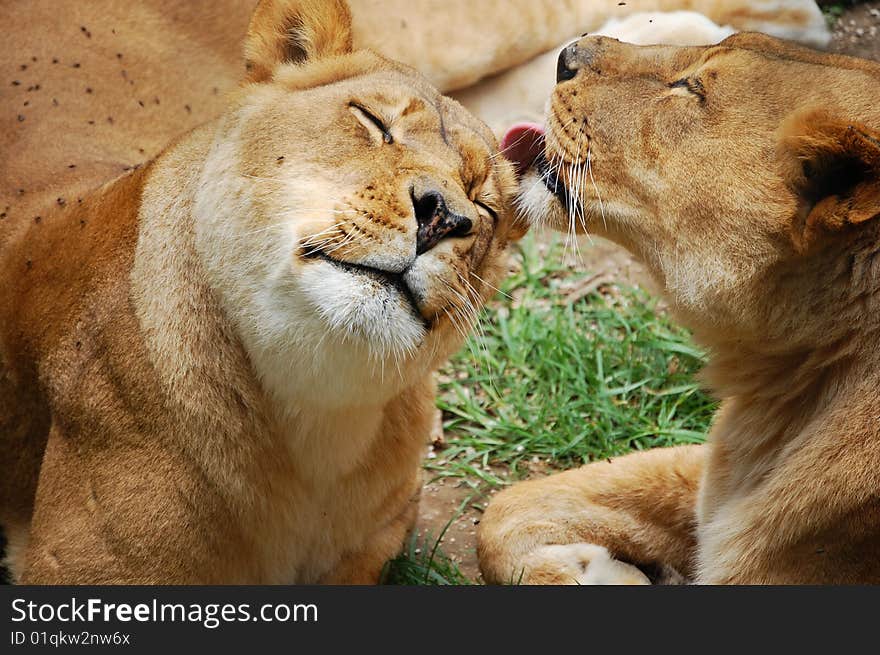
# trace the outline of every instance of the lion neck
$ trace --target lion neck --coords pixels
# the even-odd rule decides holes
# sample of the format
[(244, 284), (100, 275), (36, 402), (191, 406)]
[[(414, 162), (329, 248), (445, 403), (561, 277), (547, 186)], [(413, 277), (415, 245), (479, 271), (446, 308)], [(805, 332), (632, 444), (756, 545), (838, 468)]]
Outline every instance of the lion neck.
[(740, 306), (751, 314), (745, 329), (689, 322), (697, 341), (709, 351), (711, 359), (701, 375), (716, 396), (723, 400), (723, 412), (711, 430), (712, 441), (723, 444), (731, 460), (743, 463), (742, 470), (753, 476), (782, 452), (784, 444), (796, 449), (804, 436), (838, 410), (858, 411), (858, 405), (873, 402), (855, 390), (867, 384), (880, 385), (880, 363), (875, 346), (880, 328), (880, 242), (874, 229), (851, 238), (834, 241), (808, 257), (779, 264), (754, 280), (741, 296)]

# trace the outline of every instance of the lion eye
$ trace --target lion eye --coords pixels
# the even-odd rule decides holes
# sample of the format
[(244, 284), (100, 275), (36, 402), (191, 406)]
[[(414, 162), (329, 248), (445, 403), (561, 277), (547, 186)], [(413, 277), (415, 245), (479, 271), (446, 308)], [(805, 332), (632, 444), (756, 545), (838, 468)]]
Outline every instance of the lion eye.
[(493, 209), (487, 205), (479, 201), (475, 201), (474, 203), (478, 208), (478, 209), (487, 214), (491, 217), (494, 222), (497, 222), (497, 212)]
[(349, 107), (352, 112), (365, 127), (369, 130), (377, 130), (381, 136), (382, 140), (387, 144), (393, 143), (393, 137), (389, 130), (383, 121), (373, 113), (357, 103), (349, 103)]
[(695, 78), (683, 78), (667, 85), (672, 89), (684, 89), (702, 99), (705, 99), (706, 95), (705, 87), (699, 79)]

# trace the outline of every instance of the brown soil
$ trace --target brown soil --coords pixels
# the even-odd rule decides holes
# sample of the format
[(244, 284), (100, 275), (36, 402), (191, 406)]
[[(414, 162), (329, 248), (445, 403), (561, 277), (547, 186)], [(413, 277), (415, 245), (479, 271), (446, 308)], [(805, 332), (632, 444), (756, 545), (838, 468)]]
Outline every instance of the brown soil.
[(833, 39), (829, 50), (842, 54), (872, 59), (880, 61), (880, 1), (874, 0), (855, 6), (848, 10), (836, 24), (833, 34)]
[[(429, 548), (443, 532), (442, 551), (455, 561), (464, 575), (471, 579), (477, 579), (479, 575), (476, 553), (476, 534), (481, 513), (477, 508), (484, 508), (491, 496), (493, 491), (475, 492), (465, 481), (452, 478), (432, 481), (423, 487), (419, 521), (417, 526), (419, 543)], [(443, 534), (444, 527), (454, 515), (456, 517)], [(468, 504), (462, 509), (463, 502)]]
[[(420, 540), (430, 536), (431, 544), (441, 534), (450, 518), (456, 515), (463, 503), (467, 502), (467, 506), (449, 526), (441, 543), (442, 550), (458, 564), (462, 572), (472, 580), (480, 580), (476, 555), (476, 534), (481, 511), (496, 490), (487, 490), (475, 481), (460, 481), (456, 479), (446, 479), (427, 483), (423, 489), (419, 519), (417, 527)], [(873, 0), (848, 9), (836, 24), (829, 50), (837, 53), (880, 60), (880, 0)], [(597, 237), (590, 240), (583, 238), (578, 241), (581, 257), (574, 265), (595, 275), (607, 276), (627, 284), (652, 288), (643, 267), (621, 248)], [(426, 481), (431, 475), (426, 471)], [(475, 492), (475, 487), (482, 491)]]

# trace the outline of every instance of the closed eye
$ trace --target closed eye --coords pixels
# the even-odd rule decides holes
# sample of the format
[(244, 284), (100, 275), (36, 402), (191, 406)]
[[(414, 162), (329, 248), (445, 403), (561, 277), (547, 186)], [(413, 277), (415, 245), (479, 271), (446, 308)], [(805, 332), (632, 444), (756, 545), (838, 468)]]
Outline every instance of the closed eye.
[(490, 216), (495, 223), (498, 217), (497, 213), (494, 209), (483, 203), (479, 201), (475, 201), (475, 205), (481, 210)]
[(359, 121), (370, 131), (377, 131), (379, 135), (386, 144), (393, 144), (393, 137), (385, 123), (373, 113), (357, 103), (349, 103), (349, 108)]
[(697, 96), (702, 99), (705, 99), (706, 95), (706, 91), (704, 86), (700, 80), (696, 78), (683, 78), (669, 84), (669, 88), (674, 89), (680, 89), (685, 90), (690, 93)]

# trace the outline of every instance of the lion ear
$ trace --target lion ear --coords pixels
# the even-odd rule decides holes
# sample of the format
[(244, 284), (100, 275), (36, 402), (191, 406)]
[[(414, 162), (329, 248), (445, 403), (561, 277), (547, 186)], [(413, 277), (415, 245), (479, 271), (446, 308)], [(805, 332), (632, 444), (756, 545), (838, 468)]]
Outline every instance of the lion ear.
[(349, 53), (352, 49), (351, 15), (345, 0), (260, 0), (252, 16), (245, 40), (244, 49), (248, 81), (261, 82), (271, 79), (277, 66), (287, 63), (300, 64), (327, 57)]
[(804, 246), (821, 233), (838, 232), (850, 226), (856, 226), (880, 217), (880, 133), (856, 122), (838, 119), (824, 112), (814, 111), (791, 118), (784, 127), (781, 142), (781, 154), (786, 182), (796, 195), (798, 204), (798, 215), (794, 226), (796, 235)]

